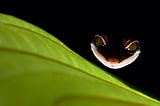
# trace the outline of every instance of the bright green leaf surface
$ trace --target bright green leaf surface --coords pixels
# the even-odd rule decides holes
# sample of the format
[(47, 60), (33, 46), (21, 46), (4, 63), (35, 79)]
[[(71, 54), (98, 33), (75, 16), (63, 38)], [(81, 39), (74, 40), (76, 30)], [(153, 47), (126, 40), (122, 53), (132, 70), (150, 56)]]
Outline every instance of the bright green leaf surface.
[(74, 52), (66, 46), (59, 40), (53, 36), (41, 29), (29, 23), (24, 21), (8, 15), (0, 14), (0, 106), (159, 106), (160, 102), (135, 90), (130, 88), (116, 78), (105, 71), (95, 66)]

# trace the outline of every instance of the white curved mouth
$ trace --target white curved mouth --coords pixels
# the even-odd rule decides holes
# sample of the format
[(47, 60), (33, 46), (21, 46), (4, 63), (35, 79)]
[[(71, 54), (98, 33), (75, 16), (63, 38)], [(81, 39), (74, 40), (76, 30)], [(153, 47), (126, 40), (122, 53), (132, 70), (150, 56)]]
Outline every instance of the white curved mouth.
[(136, 60), (140, 53), (140, 50), (138, 50), (131, 56), (118, 63), (116, 62), (113, 63), (106, 60), (106, 59), (102, 54), (98, 52), (96, 47), (92, 42), (91, 44), (91, 49), (96, 58), (104, 65), (112, 69), (118, 69), (126, 66), (130, 64)]

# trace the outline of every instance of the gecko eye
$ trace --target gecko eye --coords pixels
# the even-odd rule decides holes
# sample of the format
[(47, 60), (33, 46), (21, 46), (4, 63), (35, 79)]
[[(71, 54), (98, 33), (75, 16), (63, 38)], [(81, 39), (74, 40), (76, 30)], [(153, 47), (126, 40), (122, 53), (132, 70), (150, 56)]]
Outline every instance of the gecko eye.
[(140, 47), (139, 46), (139, 41), (137, 40), (133, 40), (135, 41), (129, 42), (129, 44), (125, 45), (125, 49), (131, 54), (132, 54), (137, 51)]
[(106, 45), (106, 41), (108, 41), (107, 37), (105, 35), (104, 38), (102, 36), (98, 35), (96, 35), (95, 38), (94, 42), (96, 46), (105, 46)]

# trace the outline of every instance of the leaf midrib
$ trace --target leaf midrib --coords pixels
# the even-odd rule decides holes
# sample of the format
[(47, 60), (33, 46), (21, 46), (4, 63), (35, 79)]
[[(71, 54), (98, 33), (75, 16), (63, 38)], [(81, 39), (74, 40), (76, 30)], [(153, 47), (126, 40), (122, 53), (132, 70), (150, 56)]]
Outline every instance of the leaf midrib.
[(74, 67), (70, 65), (57, 60), (55, 60), (51, 58), (46, 57), (44, 56), (29, 52), (24, 51), (20, 50), (22, 51), (19, 50), (7, 48), (4, 48), (0, 47), (0, 51), (5, 52), (21, 54), (25, 55), (29, 55), (34, 57), (43, 59), (48, 61), (55, 62), (59, 64), (63, 65), (67, 67), (69, 67), (76, 70), (88, 75), (95, 78), (108, 83), (112, 85), (126, 90), (130, 92), (131, 92), (136, 95), (140, 95), (149, 100), (154, 101), (158, 103), (160, 103), (154, 99), (151, 98), (147, 96), (147, 97), (141, 94), (139, 93), (141, 92), (136, 93), (138, 92), (133, 92), (132, 90), (119, 85), (108, 81), (108, 80), (101, 79), (101, 78), (88, 73), (76, 67)]

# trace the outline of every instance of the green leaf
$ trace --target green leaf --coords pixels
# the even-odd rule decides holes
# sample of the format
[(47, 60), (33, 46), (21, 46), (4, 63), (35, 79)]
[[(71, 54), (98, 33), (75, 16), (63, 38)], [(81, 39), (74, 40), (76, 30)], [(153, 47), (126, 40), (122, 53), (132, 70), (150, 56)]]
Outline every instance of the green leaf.
[(55, 37), (43, 30), (29, 23), (10, 15), (0, 14), (0, 106), (159, 106), (160, 102), (159, 101), (129, 87), (125, 84), (109, 73), (94, 65), (74, 52)]

